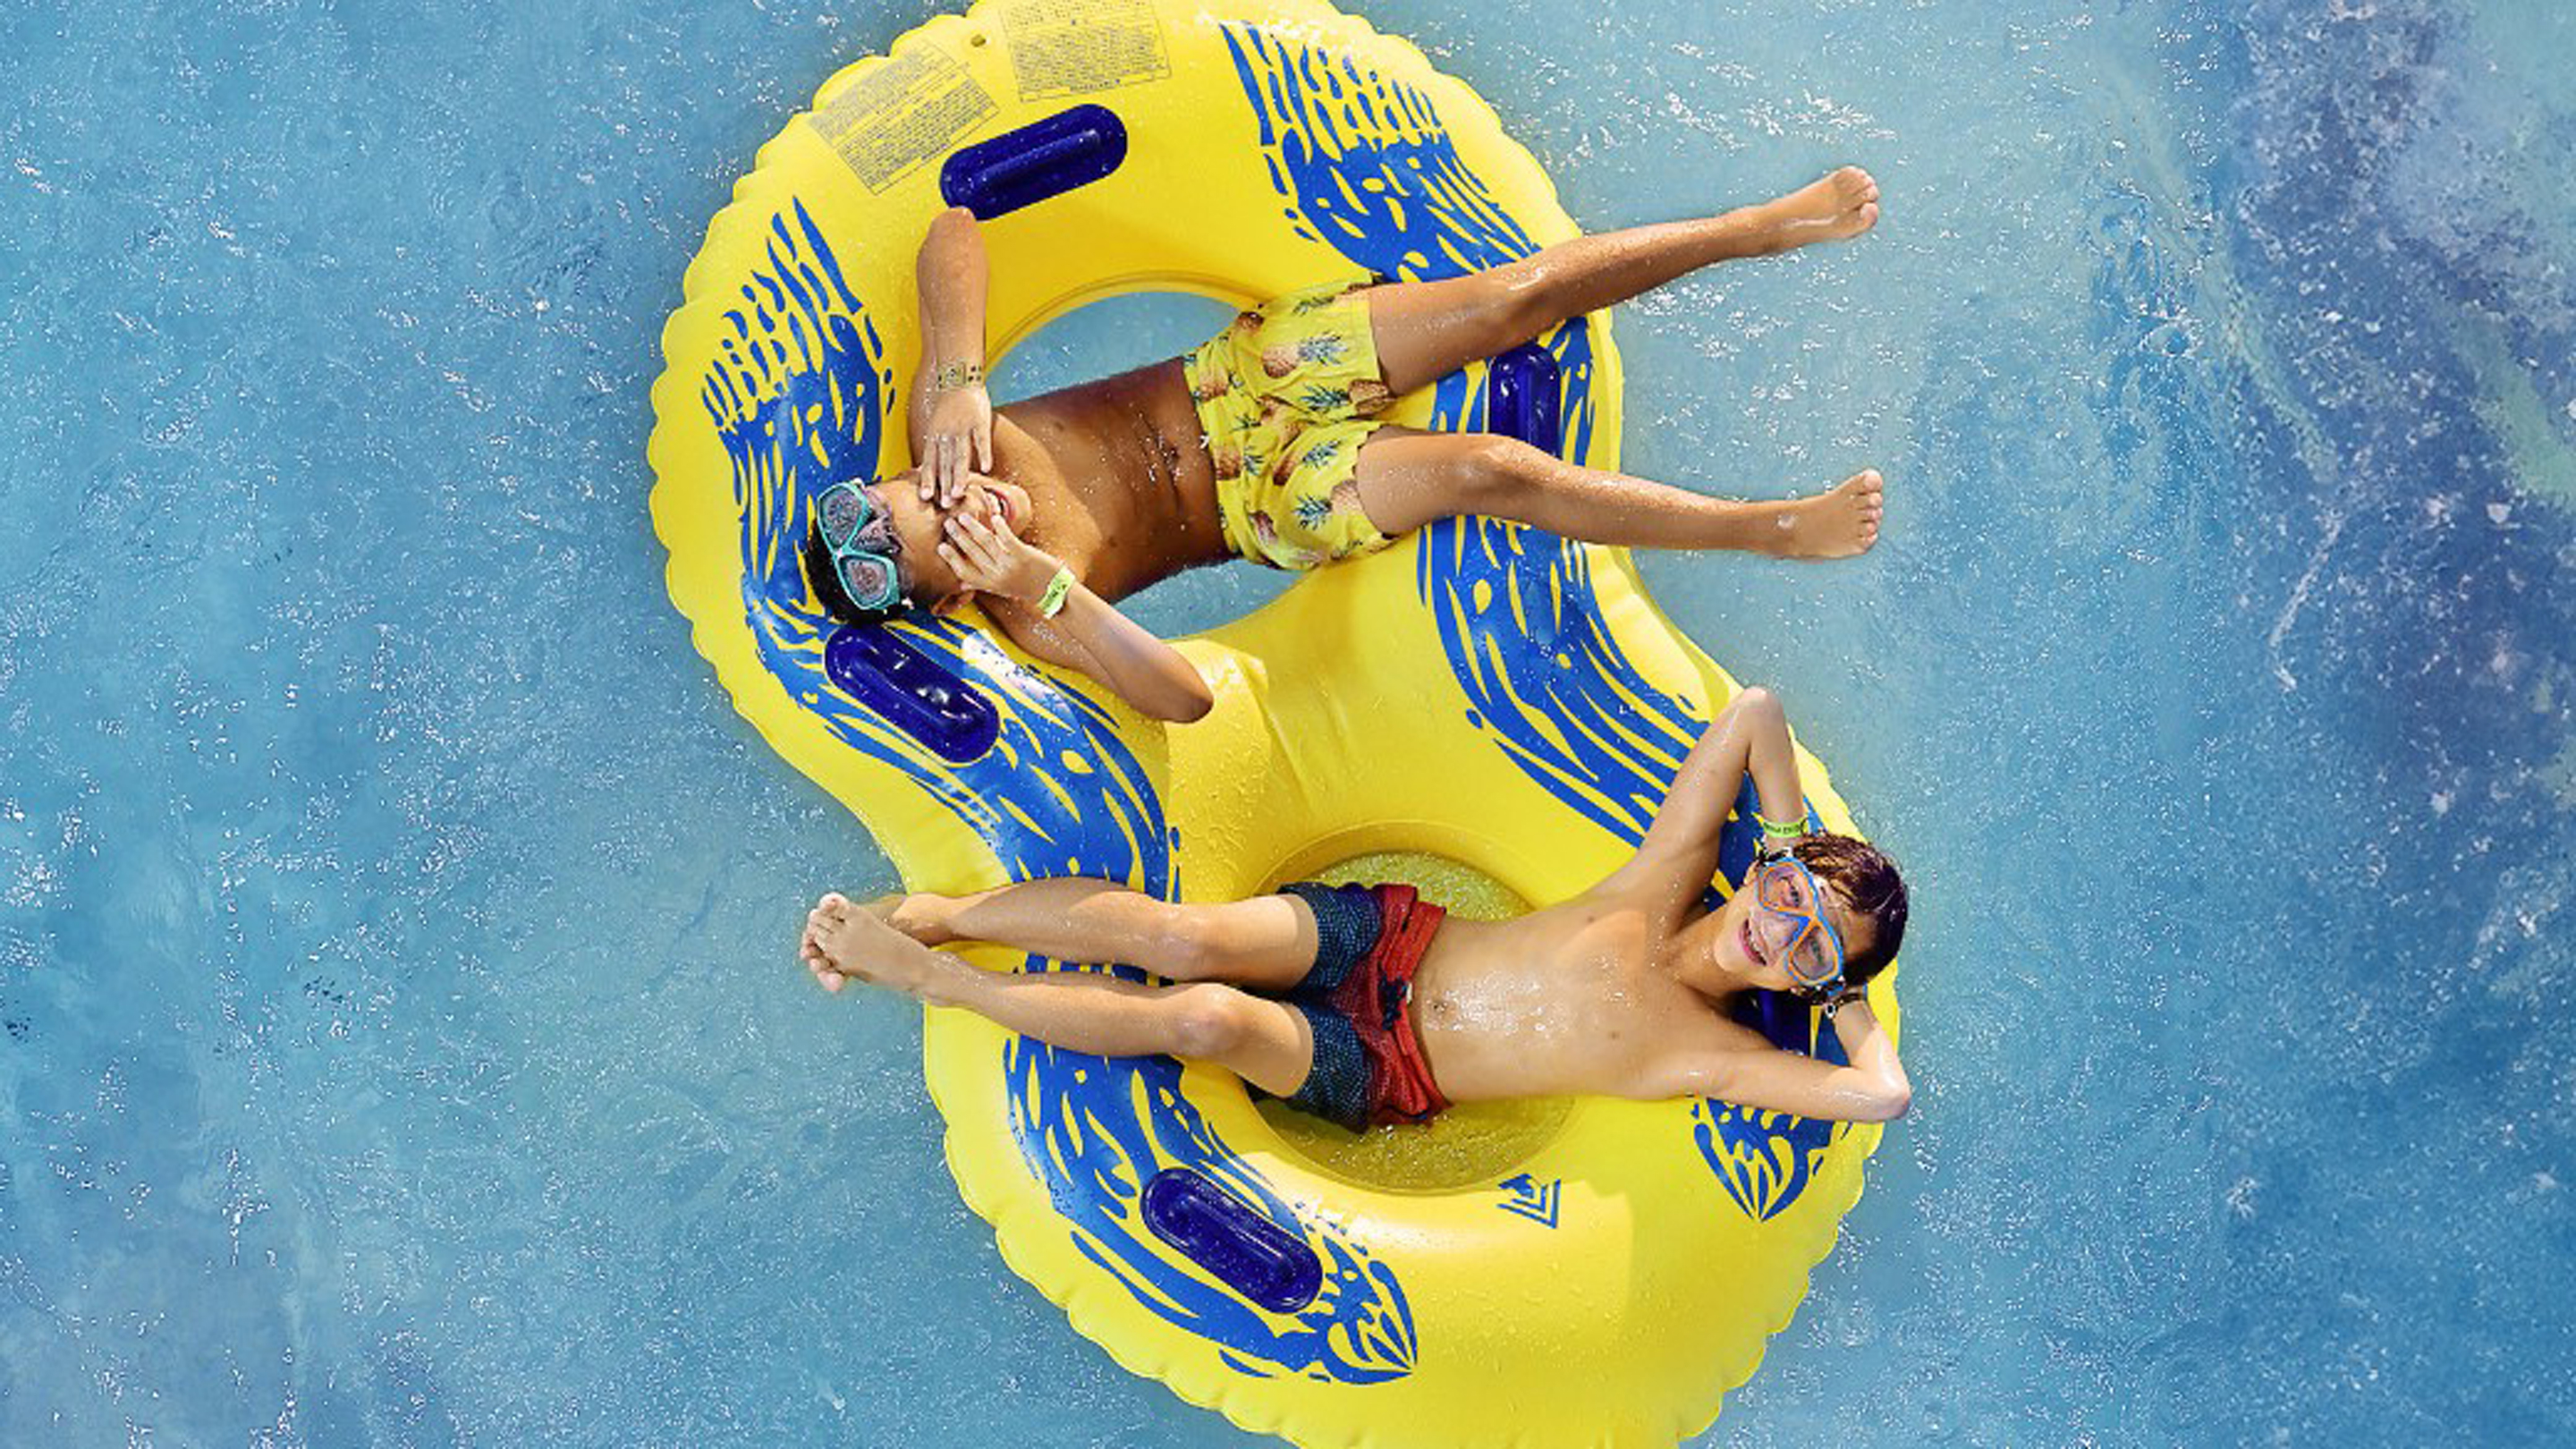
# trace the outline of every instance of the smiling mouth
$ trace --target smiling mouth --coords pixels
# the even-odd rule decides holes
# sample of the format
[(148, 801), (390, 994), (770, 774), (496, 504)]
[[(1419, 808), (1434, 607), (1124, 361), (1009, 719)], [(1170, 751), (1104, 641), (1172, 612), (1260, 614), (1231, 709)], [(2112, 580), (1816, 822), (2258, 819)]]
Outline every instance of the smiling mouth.
[(1760, 948), (1749, 920), (1739, 924), (1739, 930), (1742, 946), (1747, 956), (1759, 967), (1768, 967), (1770, 963), (1768, 958)]

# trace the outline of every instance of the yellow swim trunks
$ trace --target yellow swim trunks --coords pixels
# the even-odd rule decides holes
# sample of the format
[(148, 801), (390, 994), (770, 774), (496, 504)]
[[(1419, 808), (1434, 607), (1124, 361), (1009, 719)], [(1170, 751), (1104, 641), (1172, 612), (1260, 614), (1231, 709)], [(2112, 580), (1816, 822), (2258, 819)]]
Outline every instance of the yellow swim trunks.
[(1216, 492), (1226, 544), (1245, 559), (1296, 571), (1385, 546), (1390, 540), (1369, 521), (1360, 505), (1354, 474), (1361, 443), (1382, 424), (1372, 418), (1395, 400), (1383, 383), (1365, 297), (1366, 279), (1346, 279), (1286, 294), (1246, 313), (1185, 360), (1185, 375), (1215, 468)]

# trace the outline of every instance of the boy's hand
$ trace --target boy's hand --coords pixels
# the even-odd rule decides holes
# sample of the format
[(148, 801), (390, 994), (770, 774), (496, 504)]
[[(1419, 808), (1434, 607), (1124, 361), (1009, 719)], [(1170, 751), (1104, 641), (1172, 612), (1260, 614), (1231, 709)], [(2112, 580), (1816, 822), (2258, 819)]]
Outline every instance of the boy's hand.
[(1038, 603), (1062, 566), (1061, 561), (968, 510), (951, 515), (938, 551), (968, 589), (998, 596), (1032, 607)]
[(963, 497), (971, 471), (991, 469), (993, 412), (988, 390), (982, 383), (971, 383), (943, 390), (931, 404), (919, 475), (920, 497), (944, 508), (953, 506)]

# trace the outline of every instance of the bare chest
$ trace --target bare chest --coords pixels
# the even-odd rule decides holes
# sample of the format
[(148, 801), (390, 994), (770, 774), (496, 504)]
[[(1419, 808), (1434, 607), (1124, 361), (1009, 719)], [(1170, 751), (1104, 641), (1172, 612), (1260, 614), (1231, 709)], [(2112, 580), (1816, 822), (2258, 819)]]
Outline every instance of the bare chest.
[(1455, 1101), (1605, 1090), (1633, 1075), (1636, 1063), (1707, 1016), (1711, 1004), (1660, 969), (1655, 940), (1639, 920), (1550, 913), (1497, 923), (1458, 922), (1442, 931), (1414, 984), (1414, 1023), (1441, 1083)]
[(1089, 586), (1109, 599), (1122, 597), (1187, 568), (1227, 557), (1216, 515), (1213, 475), (1177, 363), (1165, 363), (1006, 405), (995, 438), (997, 471), (1029, 491), (1037, 511), (1037, 541), (1075, 566)]

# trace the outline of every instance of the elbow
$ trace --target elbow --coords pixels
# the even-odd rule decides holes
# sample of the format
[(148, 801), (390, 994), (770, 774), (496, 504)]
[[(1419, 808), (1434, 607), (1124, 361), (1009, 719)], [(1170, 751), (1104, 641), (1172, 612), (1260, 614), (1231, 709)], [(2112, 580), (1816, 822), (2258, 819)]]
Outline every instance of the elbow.
[(1856, 1120), (1876, 1122), (1891, 1122), (1906, 1116), (1910, 1110), (1912, 1098), (1910, 1085), (1900, 1084), (1873, 1094), (1862, 1112), (1858, 1114)]
[(1786, 713), (1777, 696), (1765, 686), (1753, 685), (1738, 689), (1709, 723), (1702, 738), (1714, 741), (1731, 729), (1741, 737), (1748, 731), (1759, 734), (1786, 729)]
[(927, 295), (935, 288), (953, 284), (961, 269), (971, 270), (982, 254), (978, 219), (969, 209), (956, 205), (937, 215), (928, 227), (916, 260), (916, 279)]
[(1193, 680), (1189, 685), (1173, 690), (1169, 695), (1140, 705), (1140, 712), (1157, 721), (1184, 724), (1198, 722), (1213, 710), (1213, 694), (1202, 681)]
[(936, 259), (948, 266), (971, 266), (981, 261), (983, 254), (979, 217), (965, 206), (951, 206), (934, 218), (927, 232), (922, 250), (924, 261)]

